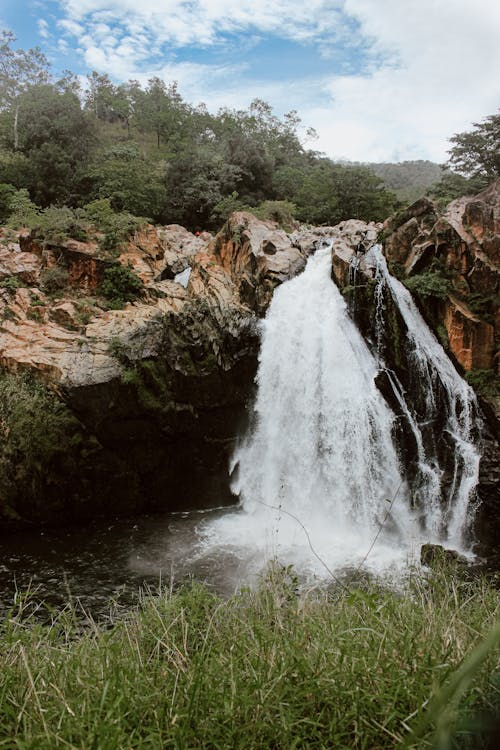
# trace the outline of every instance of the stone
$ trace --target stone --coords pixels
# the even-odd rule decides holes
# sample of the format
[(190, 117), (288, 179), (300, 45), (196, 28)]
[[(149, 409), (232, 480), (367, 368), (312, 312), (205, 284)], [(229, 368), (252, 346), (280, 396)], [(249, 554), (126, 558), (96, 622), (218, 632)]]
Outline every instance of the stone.
[(445, 549), (442, 545), (428, 543), (421, 546), (420, 557), (420, 561), (422, 565), (432, 568), (437, 567), (441, 567), (448, 564), (455, 564), (468, 565), (467, 559), (454, 550)]

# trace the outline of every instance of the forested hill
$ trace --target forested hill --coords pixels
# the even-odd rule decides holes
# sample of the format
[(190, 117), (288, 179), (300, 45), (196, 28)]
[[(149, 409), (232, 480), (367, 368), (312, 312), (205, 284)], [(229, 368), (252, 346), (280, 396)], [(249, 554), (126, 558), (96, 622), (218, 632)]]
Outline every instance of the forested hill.
[(385, 187), (394, 192), (399, 200), (404, 203), (410, 203), (429, 192), (433, 185), (441, 180), (443, 173), (443, 169), (440, 165), (428, 160), (414, 160), (395, 163), (370, 163), (365, 165), (378, 177), (382, 179)]
[[(405, 202), (427, 191), (432, 181), (439, 178), (439, 167), (429, 162), (405, 162), (401, 164), (340, 164), (302, 145), (314, 137), (293, 110), (279, 118), (265, 101), (255, 99), (246, 110), (221, 109), (214, 115), (202, 104), (194, 106), (183, 99), (176, 85), (153, 77), (144, 86), (134, 80), (116, 84), (105, 74), (89, 73), (85, 85), (70, 71), (61, 79), (54, 78), (42, 50), (14, 49), (15, 37), (8, 31), (0, 35), (0, 223), (13, 216), (26, 224), (48, 206), (66, 206), (77, 212), (95, 201), (105, 201), (107, 211), (123, 212), (164, 224), (179, 223), (191, 229), (217, 229), (234, 210), (248, 208), (262, 218), (274, 218), (290, 224), (292, 217), (311, 224), (335, 224), (344, 219), (383, 220), (399, 205), (398, 197)], [(467, 179), (457, 174), (439, 193), (444, 200), (468, 189)], [(497, 139), (495, 116), (486, 135)]]

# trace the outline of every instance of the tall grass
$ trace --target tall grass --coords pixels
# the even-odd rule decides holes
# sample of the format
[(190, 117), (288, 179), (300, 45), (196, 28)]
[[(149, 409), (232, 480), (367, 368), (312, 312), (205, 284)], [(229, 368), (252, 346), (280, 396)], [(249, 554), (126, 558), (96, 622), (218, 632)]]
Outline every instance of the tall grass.
[[(373, 585), (334, 592), (312, 591), (298, 594), (292, 572), (273, 566), (256, 590), (245, 590), (225, 601), (200, 584), (192, 584), (176, 592), (166, 591), (159, 597), (146, 597), (140, 608), (107, 628), (88, 620), (84, 628), (71, 610), (55, 616), (48, 626), (28, 615), (26, 605), (20, 604), (3, 623), (0, 634), (0, 748), (39, 750), (74, 748), (80, 750), (224, 748), (339, 748), (422, 748), (434, 746), (435, 725), (439, 723), (438, 747), (481, 747), (464, 724), (479, 711), (498, 711), (498, 641), (490, 635), (498, 614), (499, 596), (495, 588), (482, 580), (467, 582), (457, 577), (436, 573), (430, 580), (411, 580), (404, 592), (392, 592)], [(479, 643), (480, 655), (462, 665), (462, 673), (455, 671)], [(440, 704), (442, 684), (448, 692)], [(456, 718), (463, 728), (455, 734)]]

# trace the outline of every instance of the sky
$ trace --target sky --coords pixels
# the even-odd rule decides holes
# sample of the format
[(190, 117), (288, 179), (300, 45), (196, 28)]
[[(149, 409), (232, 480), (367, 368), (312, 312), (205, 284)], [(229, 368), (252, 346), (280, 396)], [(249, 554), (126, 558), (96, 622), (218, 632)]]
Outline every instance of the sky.
[[(177, 82), (184, 99), (193, 104), (204, 102), (212, 112), (221, 107), (246, 108), (254, 98), (265, 99), (279, 116), (296, 109), (302, 120), (305, 145), (336, 159), (371, 162), (422, 159), (445, 162), (449, 136), (465, 130), (500, 108), (500, 0), (253, 0), (0, 0), (0, 27), (13, 31), (19, 48), (41, 47), (51, 62), (54, 73), (67, 69), (84, 76), (92, 70), (108, 74), (117, 83), (133, 78), (144, 83), (153, 76)], [(307, 141), (305, 133), (310, 126), (318, 132), (317, 140)]]

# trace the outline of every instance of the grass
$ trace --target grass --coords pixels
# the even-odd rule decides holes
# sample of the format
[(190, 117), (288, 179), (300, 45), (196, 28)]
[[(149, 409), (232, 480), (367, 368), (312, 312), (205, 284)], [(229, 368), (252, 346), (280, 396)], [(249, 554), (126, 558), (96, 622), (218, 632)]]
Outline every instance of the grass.
[[(396, 593), (371, 586), (333, 593), (314, 591), (298, 595), (292, 571), (272, 567), (257, 590), (245, 590), (225, 601), (198, 583), (144, 599), (141, 607), (108, 627), (100, 626), (89, 619), (84, 628), (70, 609), (54, 616), (50, 625), (40, 623), (22, 599), (3, 623), (0, 634), (0, 748), (51, 750), (62, 748), (108, 750), (142, 748), (152, 750), (199, 748), (355, 748), (432, 747), (435, 722), (439, 723), (438, 748), (480, 748), (466, 728), (454, 735), (455, 717), (454, 694), (462, 693), (458, 710), (459, 719), (469, 721), (479, 708), (498, 711), (499, 685), (493, 684), (498, 666), (498, 636), (491, 635), (499, 603), (498, 591), (481, 579), (471, 583), (438, 572), (429, 581), (414, 579), (404, 592)], [(466, 682), (457, 667), (478, 643), (481, 653), (465, 664)], [(440, 685), (446, 685), (446, 714), (443, 720)]]

